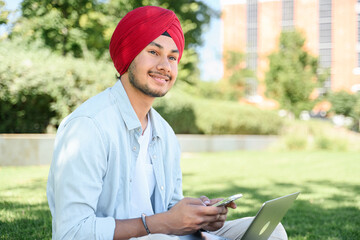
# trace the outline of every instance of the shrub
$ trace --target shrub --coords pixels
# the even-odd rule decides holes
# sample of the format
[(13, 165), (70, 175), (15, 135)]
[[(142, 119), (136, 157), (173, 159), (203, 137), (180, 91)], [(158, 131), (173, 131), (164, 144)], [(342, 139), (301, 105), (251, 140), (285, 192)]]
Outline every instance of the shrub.
[[(0, 47), (0, 100), (0, 132), (10, 133), (43, 132), (55, 130), (63, 118), (71, 112), (84, 101), (106, 88), (113, 85), (115, 81), (115, 70), (111, 64), (91, 59), (84, 60), (58, 56), (45, 49), (27, 49), (19, 44), (7, 41), (2, 41)], [(281, 129), (282, 121), (275, 112), (260, 110), (254, 107), (241, 105), (237, 102), (203, 99), (196, 97), (196, 90), (192, 90), (192, 95), (187, 94), (181, 90), (185, 85), (178, 84), (165, 98), (157, 100), (154, 106), (171, 125), (177, 133), (206, 134), (277, 134)]]
[(334, 113), (342, 115), (347, 116), (351, 116), (353, 109), (354, 104), (356, 101), (356, 96), (345, 91), (338, 91), (340, 92), (332, 93), (329, 98), (329, 99), (332, 105), (331, 111), (336, 112)]
[(70, 57), (63, 57), (52, 54), (50, 51), (33, 47), (35, 49), (27, 49), (20, 44), (4, 40), (0, 46), (0, 113), (0, 132), (10, 133), (45, 132), (49, 124), (55, 128), (59, 125), (60, 121), (84, 101), (113, 83), (115, 71), (111, 69), (111, 65), (96, 61), (92, 59), (86, 60), (75, 59)]
[(274, 149), (283, 150), (320, 150), (343, 151), (360, 151), (360, 147), (358, 143), (360, 140), (360, 135), (343, 128), (335, 127), (329, 122), (321, 120), (300, 121), (290, 121), (286, 123), (279, 141), (273, 146)]
[[(191, 96), (180, 90), (173, 89), (165, 98), (159, 100), (155, 103), (155, 107), (171, 125), (176, 133), (185, 133), (220, 134), (245, 134), (264, 135), (279, 134), (284, 121), (273, 111), (269, 111), (261, 110), (251, 106), (243, 105), (235, 102), (207, 99), (203, 99)], [(176, 112), (177, 117), (169, 117), (171, 112)], [(190, 130), (184, 132), (180, 130), (185, 128)], [(185, 112), (190, 113), (189, 116), (185, 117)], [(174, 107), (173, 104), (178, 105), (178, 107)]]

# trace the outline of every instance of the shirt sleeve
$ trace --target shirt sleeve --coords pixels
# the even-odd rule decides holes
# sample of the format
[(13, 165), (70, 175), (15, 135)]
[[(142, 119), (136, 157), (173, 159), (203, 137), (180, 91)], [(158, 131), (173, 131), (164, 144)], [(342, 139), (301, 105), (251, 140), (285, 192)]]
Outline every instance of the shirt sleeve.
[(175, 184), (174, 191), (173, 195), (168, 207), (168, 211), (171, 208), (178, 202), (185, 197), (183, 196), (182, 183), (182, 173), (180, 164), (181, 156), (181, 152), (179, 144), (175, 136), (175, 144), (176, 148), (174, 152), (175, 152), (175, 160), (174, 177), (175, 175), (174, 184)]
[(50, 171), (48, 183), (48, 198), (50, 209), (53, 215), (53, 239), (113, 239), (115, 227), (115, 219), (112, 217), (97, 217), (95, 213), (96, 211), (99, 197), (102, 191), (103, 178), (107, 170), (107, 153), (102, 136), (97, 125), (91, 118), (85, 117), (79, 117), (69, 121), (58, 133), (55, 145), (52, 165)]

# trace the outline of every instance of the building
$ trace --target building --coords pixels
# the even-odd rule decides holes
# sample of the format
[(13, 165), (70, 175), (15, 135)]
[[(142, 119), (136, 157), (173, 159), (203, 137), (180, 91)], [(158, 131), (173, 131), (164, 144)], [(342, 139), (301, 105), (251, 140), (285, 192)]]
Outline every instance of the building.
[(248, 67), (256, 72), (259, 83), (251, 79), (247, 81), (253, 90), (247, 94), (250, 100), (258, 101), (262, 99), (253, 96), (263, 96), (265, 89), (263, 82), (268, 66), (267, 56), (276, 50), (281, 31), (295, 28), (303, 32), (306, 39), (305, 48), (315, 56), (319, 57), (320, 67), (330, 68), (330, 76), (323, 86), (322, 91), (330, 90), (334, 91), (345, 90), (351, 92), (360, 91), (360, 0), (221, 0), (223, 29), (223, 51), (234, 50), (246, 53)]

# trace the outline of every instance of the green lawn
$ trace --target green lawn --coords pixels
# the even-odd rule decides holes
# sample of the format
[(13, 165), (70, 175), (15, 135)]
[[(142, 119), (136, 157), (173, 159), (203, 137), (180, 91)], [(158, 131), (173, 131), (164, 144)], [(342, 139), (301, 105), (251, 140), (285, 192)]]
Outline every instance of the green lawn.
[[(243, 198), (237, 201), (238, 206), (237, 210), (230, 210), (229, 218), (232, 219), (256, 214), (262, 203), (267, 200), (297, 191), (301, 191), (301, 195), (282, 221), (286, 228), (290, 239), (360, 239), (360, 154), (348, 152), (287, 152), (283, 153), (275, 152), (231, 152), (225, 153), (184, 154), (182, 164), (184, 179), (184, 195), (196, 197), (206, 195), (210, 197), (224, 197), (237, 193), (243, 193)], [(51, 218), (47, 205), (45, 190), (48, 166), (39, 167), (0, 167), (0, 239), (51, 239)]]

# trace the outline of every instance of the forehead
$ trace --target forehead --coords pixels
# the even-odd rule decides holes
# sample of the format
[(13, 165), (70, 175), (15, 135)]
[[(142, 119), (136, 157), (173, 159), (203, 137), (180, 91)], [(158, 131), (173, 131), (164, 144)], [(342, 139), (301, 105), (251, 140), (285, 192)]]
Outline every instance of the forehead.
[(178, 52), (178, 49), (175, 43), (172, 38), (167, 36), (161, 35), (160, 36), (153, 40), (148, 46), (154, 45), (167, 51), (171, 51), (174, 52), (174, 51)]

